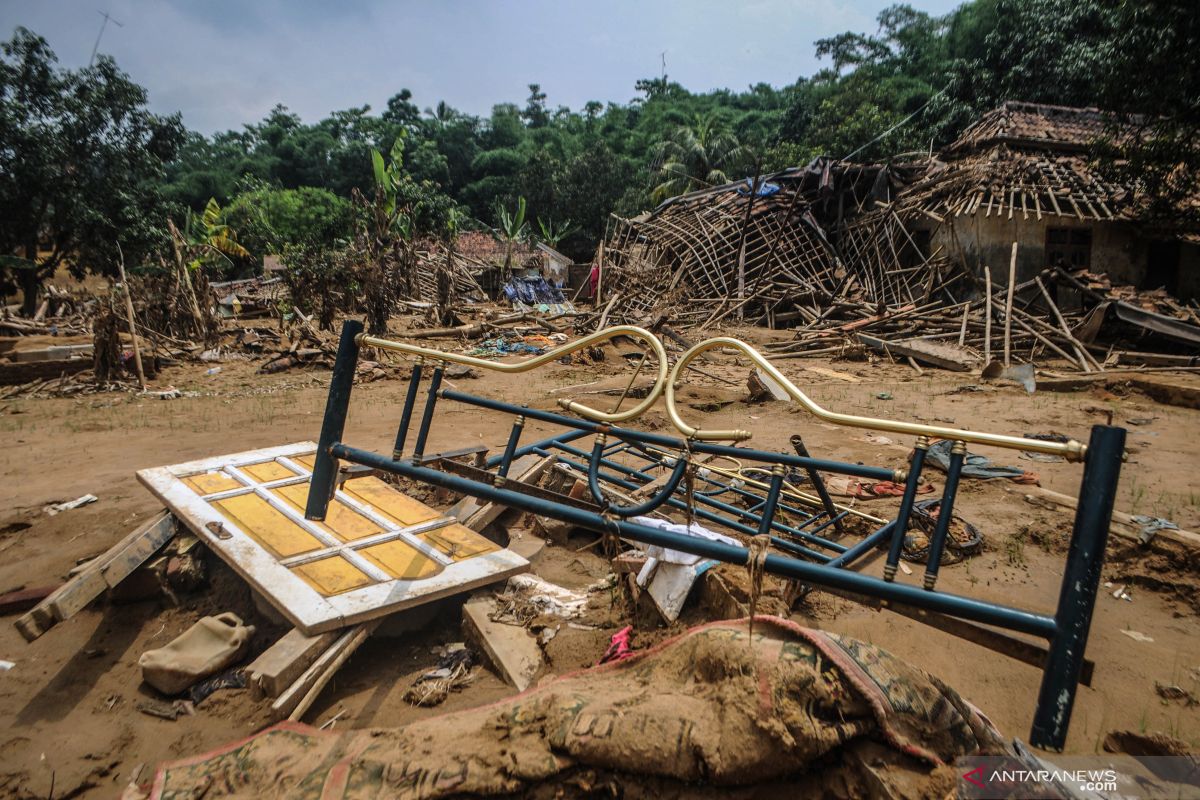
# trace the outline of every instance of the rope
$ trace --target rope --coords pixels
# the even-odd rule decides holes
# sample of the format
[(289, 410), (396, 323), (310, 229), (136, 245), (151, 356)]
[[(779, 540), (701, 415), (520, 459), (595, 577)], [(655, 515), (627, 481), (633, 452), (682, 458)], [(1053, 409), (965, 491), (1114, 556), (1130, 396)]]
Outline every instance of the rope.
[(863, 150), (882, 139), (907, 123), (927, 108), (933, 100), (944, 94), (951, 87), (949, 82), (943, 89), (931, 96), (921, 107), (905, 118), (854, 151), (840, 160), (845, 162)]
[(762, 590), (762, 585), (765, 572), (765, 562), (771, 542), (769, 534), (755, 535), (749, 544), (749, 555), (746, 565), (750, 581), (749, 618), (749, 632), (752, 641), (754, 621), (757, 603)]
[(686, 439), (683, 456), (688, 464), (685, 473), (686, 522), (686, 528), (690, 535), (694, 519), (695, 479), (699, 468), (692, 458), (691, 439)]

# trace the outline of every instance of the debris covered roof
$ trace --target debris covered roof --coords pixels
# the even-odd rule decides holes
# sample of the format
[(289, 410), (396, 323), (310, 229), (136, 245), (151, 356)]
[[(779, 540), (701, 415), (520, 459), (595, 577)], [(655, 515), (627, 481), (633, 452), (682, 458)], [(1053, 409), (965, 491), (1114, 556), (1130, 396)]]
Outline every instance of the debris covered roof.
[(1106, 134), (1115, 118), (1109, 113), (1096, 108), (1077, 108), (1011, 101), (1007, 101), (997, 108), (988, 112), (967, 128), (949, 148), (948, 152), (962, 152), (986, 149), (997, 144), (1076, 151), (1086, 151), (1094, 141)]
[(1022, 219), (1042, 219), (1046, 214), (1088, 220), (1131, 219), (1137, 217), (1137, 187), (1108, 181), (1089, 155), (1097, 140), (1111, 133), (1112, 114), (1093, 108), (1075, 108), (1009, 101), (982, 116), (943, 152), (941, 160), (932, 159), (924, 178), (913, 183), (903, 191), (904, 203), (935, 215), (1002, 215), (1012, 220), (1019, 213)]

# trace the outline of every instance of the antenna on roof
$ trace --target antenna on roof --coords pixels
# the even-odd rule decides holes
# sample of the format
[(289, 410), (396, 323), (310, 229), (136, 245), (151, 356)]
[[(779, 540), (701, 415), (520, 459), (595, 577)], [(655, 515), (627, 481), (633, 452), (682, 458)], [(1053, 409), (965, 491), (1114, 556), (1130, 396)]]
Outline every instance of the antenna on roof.
[(114, 18), (106, 11), (98, 11), (104, 19), (95, 42), (89, 63), (89, 67), (93, 66), (101, 38), (107, 26), (110, 21), (119, 27), (123, 27), (123, 24)]

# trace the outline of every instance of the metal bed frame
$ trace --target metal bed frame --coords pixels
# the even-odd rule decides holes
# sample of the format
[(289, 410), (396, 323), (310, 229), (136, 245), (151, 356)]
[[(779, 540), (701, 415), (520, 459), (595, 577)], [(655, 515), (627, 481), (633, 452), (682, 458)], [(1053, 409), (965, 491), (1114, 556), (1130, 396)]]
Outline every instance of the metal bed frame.
[[(774, 551), (764, 558), (765, 572), (906, 615), (1043, 669), (1030, 740), (1036, 746), (1059, 750), (1064, 747), (1078, 683), (1090, 684), (1092, 665), (1084, 656), (1124, 451), (1125, 429), (1094, 425), (1088, 444), (1054, 442), (836, 413), (818, 406), (750, 346), (735, 339), (716, 337), (684, 352), (668, 376), (668, 360), (662, 344), (649, 332), (629, 325), (606, 329), (519, 363), (499, 363), (364, 335), (361, 322), (350, 320), (343, 325), (326, 407), (306, 510), (307, 519), (323, 520), (343, 460), (636, 542), (660, 546), (743, 566), (749, 561), (750, 549), (665, 531), (636, 522), (632, 518), (670, 508), (750, 536), (769, 536)], [(1081, 489), (1058, 602), (1052, 615), (937, 590), (967, 443), (1056, 454), (1083, 463)], [(687, 424), (676, 409), (674, 387), (691, 361), (708, 350), (733, 349), (752, 360), (808, 412), (839, 425), (917, 436), (907, 469), (898, 470), (811, 457), (798, 436), (791, 439), (795, 453), (776, 453), (726, 443), (751, 438), (746, 430), (700, 430)], [(441, 388), (444, 364), (454, 362), (502, 372), (524, 372), (578, 350), (619, 336), (645, 344), (638, 372), (652, 358), (658, 375), (645, 398), (625, 411), (602, 411), (569, 399), (558, 403), (575, 417)], [(346, 444), (343, 439), (355, 369), (361, 346), (416, 356), (392, 453), (388, 456)], [(478, 450), (425, 454), (438, 401), (452, 401), (514, 417), (504, 452), (471, 465), (457, 459)], [(921, 587), (895, 580), (931, 437), (954, 441)], [(821, 471), (905, 485), (896, 517), (886, 521), (834, 503), (824, 487)], [(551, 457), (585, 482), (589, 497), (580, 498), (508, 479), (513, 460), (530, 453)], [(662, 397), (679, 438), (614, 425), (635, 419)], [(406, 458), (405, 449), (426, 361), (434, 364), (412, 451)], [(559, 426), (563, 432), (533, 443), (520, 444), (527, 419)], [(844, 530), (851, 515), (877, 528), (852, 542)], [(881, 577), (859, 571), (879, 549), (885, 551)], [(700, 462), (704, 457), (762, 465), (731, 470)], [(813, 492), (803, 491), (788, 479), (789, 472), (806, 475)], [(591, 450), (574, 443), (591, 436)], [(1011, 633), (1044, 639), (1045, 646)]]

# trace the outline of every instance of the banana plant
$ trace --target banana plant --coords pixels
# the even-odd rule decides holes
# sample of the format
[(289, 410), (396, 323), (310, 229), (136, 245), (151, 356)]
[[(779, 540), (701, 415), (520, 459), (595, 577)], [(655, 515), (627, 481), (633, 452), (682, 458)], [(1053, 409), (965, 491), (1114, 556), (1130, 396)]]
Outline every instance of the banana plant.
[(518, 200), (515, 213), (511, 213), (501, 205), (497, 204), (496, 211), (498, 224), (494, 231), (498, 238), (505, 243), (505, 258), (503, 266), (503, 276), (506, 281), (510, 273), (513, 251), (516, 244), (528, 240), (528, 224), (525, 218), (526, 212), (526, 200), (522, 195)]
[(237, 241), (235, 232), (227, 225), (221, 222), (221, 208), (214, 198), (210, 198), (202, 214), (197, 218), (189, 211), (185, 220), (182, 244), (196, 253), (187, 267), (193, 271), (199, 270), (213, 256), (223, 259), (232, 267), (235, 258), (240, 259), (250, 258), (251, 254)]
[(579, 227), (574, 225), (569, 219), (561, 223), (555, 223), (553, 220), (545, 221), (539, 217), (537, 220), (541, 240), (550, 247), (556, 249), (560, 241), (576, 231)]
[(371, 153), (376, 189), (383, 193), (384, 209), (389, 219), (395, 219), (398, 202), (399, 189), (404, 179), (403, 159), (404, 147), (404, 133), (403, 130), (393, 143), (389, 155), (389, 159), (385, 162), (384, 156), (377, 150), (372, 148)]

